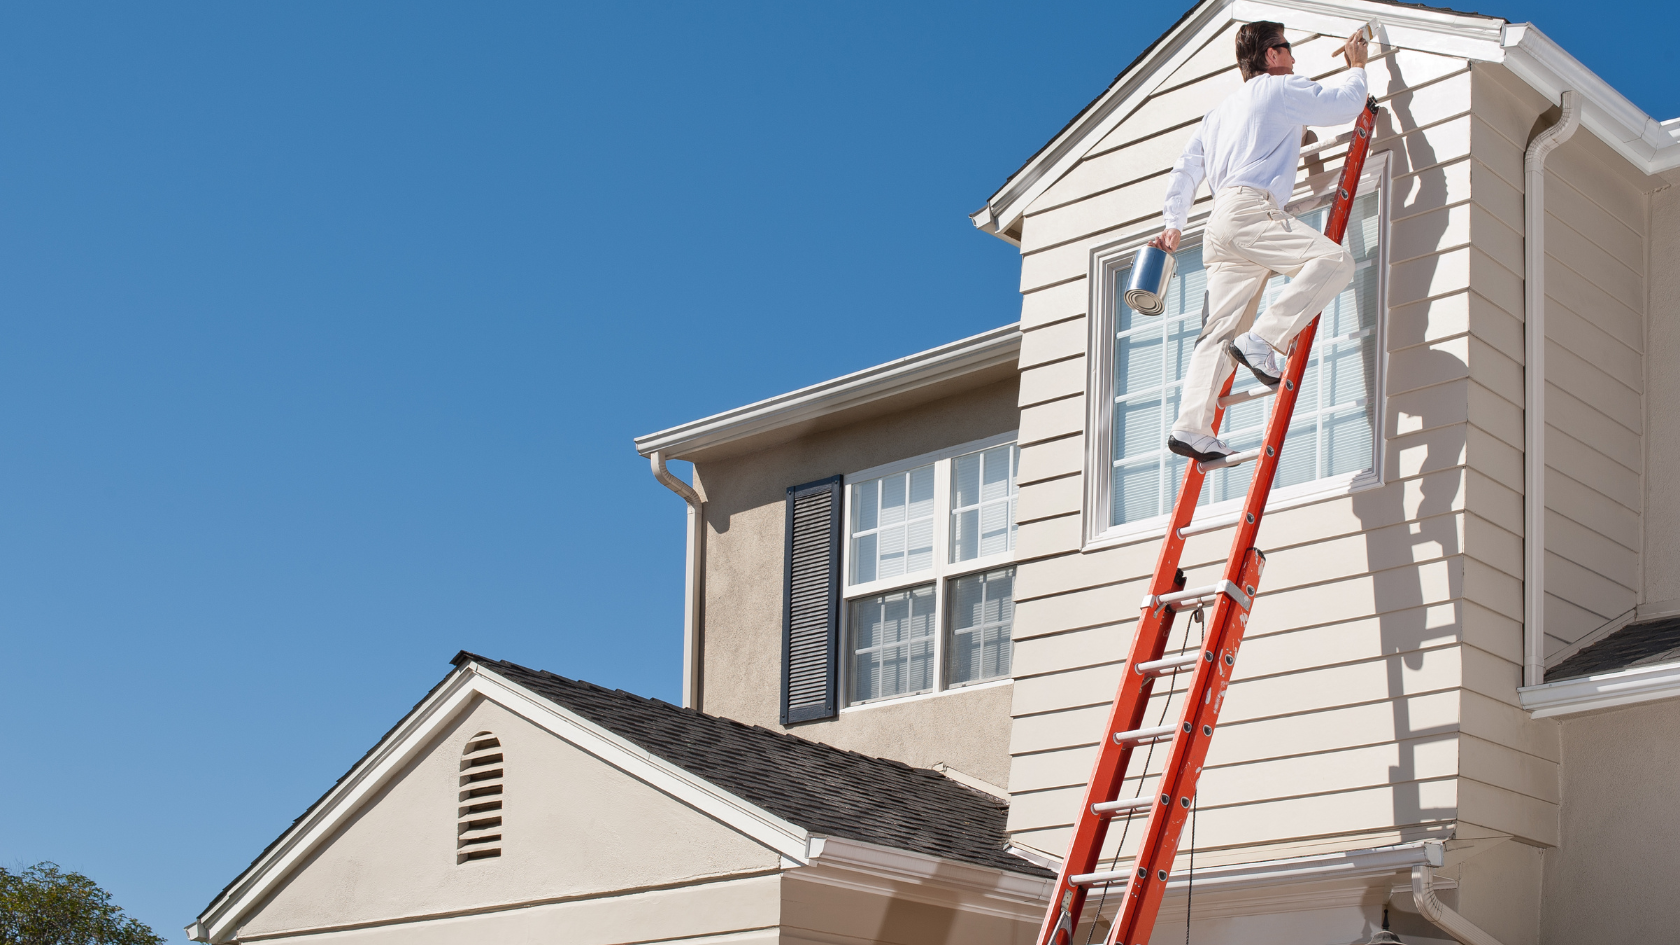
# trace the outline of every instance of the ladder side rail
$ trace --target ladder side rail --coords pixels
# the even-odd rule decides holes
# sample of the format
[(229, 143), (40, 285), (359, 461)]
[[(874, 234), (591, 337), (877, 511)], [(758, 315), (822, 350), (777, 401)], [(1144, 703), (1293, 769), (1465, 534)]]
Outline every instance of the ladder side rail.
[[(1038, 941), (1039, 945), (1068, 945), (1081, 915), (1088, 887), (1071, 883), (1071, 877), (1092, 872), (1099, 861), (1111, 818), (1094, 812), (1093, 805), (1115, 801), (1124, 783), (1134, 745), (1114, 743), (1113, 733), (1141, 728), (1156, 676), (1135, 672), (1138, 665), (1162, 658), (1175, 619), (1174, 607), (1156, 607), (1143, 609), (1082, 802), (1068, 850), (1056, 882)], [(1147, 594), (1156, 597), (1182, 589), (1184, 578), (1178, 567), (1185, 541), (1178, 531), (1190, 522), (1198, 503), (1206, 473), (1189, 460)], [(1214, 421), (1216, 430), (1226, 408), (1217, 407)], [(1221, 395), (1229, 393), (1235, 374), (1225, 382)], [(1066, 930), (1067, 938), (1057, 941), (1060, 932)]]
[[(1153, 808), (1128, 885), (1121, 913), (1109, 930), (1109, 945), (1124, 943), (1146, 944), (1164, 896), (1184, 827), (1194, 802), (1198, 781), (1227, 692), (1250, 611), (1231, 595), (1221, 595), (1203, 652), (1205, 658), (1197, 665), (1177, 734), (1173, 742), (1158, 790), (1158, 804)], [(1266, 561), (1259, 549), (1249, 549), (1240, 574), (1243, 588), (1251, 593), (1257, 586)]]
[[(1122, 912), (1110, 928), (1108, 945), (1141, 945), (1148, 940), (1173, 857), (1161, 855), (1169, 846), (1174, 855), (1184, 819), (1174, 820), (1175, 806), (1187, 807), (1194, 796), (1194, 778), (1185, 784), (1186, 768), (1197, 743), (1204, 743), (1199, 756), (1204, 756), (1210, 736), (1202, 736), (1197, 716), (1214, 696), (1206, 662), (1202, 663), (1192, 684), (1198, 699), (1187, 701), (1178, 734), (1174, 739), (1163, 778), (1163, 792), (1186, 801), (1152, 808)], [(1233, 541), (1224, 576), (1253, 595), (1259, 572), (1250, 571), (1258, 553), (1254, 546), (1312, 348), (1319, 320), (1316, 315), (1296, 337), (1272, 410), (1257, 463)], [(1354, 137), (1339, 182), (1334, 206), (1326, 225), (1325, 236), (1338, 243), (1342, 241), (1367, 154), (1377, 111), (1376, 99), (1370, 97), (1356, 122)], [(1209, 645), (1233, 635), (1240, 641), (1241, 631), (1230, 628), (1234, 621), (1246, 626), (1248, 612), (1227, 594), (1221, 594), (1209, 632)], [(1171, 783), (1181, 787), (1180, 794), (1167, 793), (1165, 785)], [(1235, 648), (1229, 651), (1234, 669)]]

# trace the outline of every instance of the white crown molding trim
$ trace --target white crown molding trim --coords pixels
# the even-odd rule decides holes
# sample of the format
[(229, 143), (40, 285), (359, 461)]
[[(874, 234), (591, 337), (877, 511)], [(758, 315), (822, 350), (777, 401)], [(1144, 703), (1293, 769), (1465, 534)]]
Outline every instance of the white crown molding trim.
[(1628, 610), (1588, 633), (1579, 639), (1544, 658), (1543, 665), (1547, 670), (1556, 667), (1577, 653), (1617, 632), (1635, 620), (1639, 615), (1637, 607)]
[(1385, 48), (1392, 46), (1459, 58), (1498, 61), (1501, 57), (1502, 18), (1407, 7), (1364, 0), (1237, 0), (1232, 13), (1238, 21), (1273, 20), (1283, 22), (1291, 29), (1307, 30), (1331, 37), (1345, 36), (1371, 20), (1377, 20), (1383, 30), (1377, 39)]
[(1521, 704), (1535, 718), (1555, 717), (1586, 712), (1599, 709), (1670, 698), (1680, 697), (1680, 662), (1671, 662), (1519, 688), (1518, 693)]
[(517, 685), (471, 660), (456, 669), (294, 826), (186, 929), (193, 941), (230, 942), (237, 923), (364, 804), (410, 763), (441, 730), (478, 697), (487, 698), (590, 754), (780, 853), (786, 862), (805, 862), (808, 832), (652, 754), (588, 720)]
[(964, 374), (1017, 361), (1021, 342), (1019, 324), (1010, 324), (938, 347), (728, 411), (634, 439), (637, 452), (646, 457), (657, 450), (670, 459), (680, 459), (685, 454), (795, 424), (958, 377)]
[(808, 841), (807, 865), (788, 874), (792, 878), (947, 907), (954, 904), (965, 911), (1010, 918), (1040, 918), (1053, 888), (1052, 878), (1031, 876), (843, 838), (814, 836)]

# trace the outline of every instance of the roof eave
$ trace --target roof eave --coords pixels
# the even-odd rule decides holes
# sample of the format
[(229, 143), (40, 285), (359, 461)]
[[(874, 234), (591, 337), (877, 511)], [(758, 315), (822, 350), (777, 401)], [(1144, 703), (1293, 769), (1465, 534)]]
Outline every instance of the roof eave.
[(1009, 240), (1030, 205), (1081, 158), (1080, 144), (1099, 139), (1139, 106), (1183, 59), (1202, 45), (1195, 40), (1206, 30), (1221, 28), (1227, 21), (1279, 20), (1294, 28), (1339, 36), (1374, 18), (1382, 22), (1390, 45), (1504, 65), (1555, 103), (1564, 89), (1578, 90), (1585, 100), (1584, 124), (1642, 172), (1653, 175), (1680, 166), (1680, 118), (1664, 122), (1652, 118), (1529, 23), (1510, 23), (1498, 17), (1366, 0), (1207, 0), (1194, 7), (1016, 172), (970, 218), (977, 228)]
[(1668, 662), (1555, 681), (1518, 689), (1520, 703), (1535, 718), (1556, 717), (1645, 702), (1680, 697), (1680, 662)]
[(1511, 23), (1504, 28), (1501, 42), (1504, 66), (1551, 101), (1559, 102), (1563, 90), (1576, 90), (1583, 98), (1582, 124), (1641, 171), (1652, 175), (1680, 166), (1680, 118), (1664, 122), (1652, 118), (1531, 23)]
[(635, 438), (636, 451), (646, 457), (657, 450), (669, 459), (680, 459), (686, 455), (877, 401), (1016, 360), (1020, 349), (1019, 324), (1010, 324), (932, 349), (661, 431)]
[(476, 696), (484, 696), (545, 729), (769, 847), (796, 864), (805, 862), (810, 834), (804, 829), (718, 786), (660, 758), (573, 711), (535, 693), (482, 665), (481, 658), (462, 651), (453, 661), (457, 667), (320, 800), (272, 844), (186, 928), (194, 942), (232, 942), (237, 923), (399, 771)]

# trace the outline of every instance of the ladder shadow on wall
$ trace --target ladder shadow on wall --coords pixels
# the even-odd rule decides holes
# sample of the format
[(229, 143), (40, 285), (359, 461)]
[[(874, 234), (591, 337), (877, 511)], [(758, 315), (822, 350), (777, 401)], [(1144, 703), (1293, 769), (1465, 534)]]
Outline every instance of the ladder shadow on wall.
[[(1386, 687), (1399, 759), (1389, 770), (1394, 822), (1405, 841), (1435, 836), (1451, 826), (1457, 807), (1428, 806), (1424, 779), (1440, 774), (1418, 768), (1419, 749), (1457, 737), (1458, 725), (1418, 725), (1407, 696), (1407, 673), (1418, 674), (1433, 656), (1424, 648), (1455, 644), (1462, 638), (1462, 610), (1442, 625), (1439, 595), (1425, 571), (1431, 563), (1451, 560), (1463, 552), (1454, 514), (1464, 479), (1450, 472), (1464, 464), (1467, 443), (1462, 406), (1453, 406), (1453, 396), (1427, 396), (1428, 385), (1452, 386), (1470, 373), (1463, 359), (1429, 345), (1427, 288), (1434, 284), (1440, 257), (1434, 254), (1390, 264), (1387, 341), (1391, 371), (1381, 374), (1389, 397), (1367, 389), (1366, 404), (1382, 404), (1384, 447), (1379, 453), (1385, 486), (1354, 495), (1353, 508), (1362, 525), (1385, 666)], [(1390, 246), (1417, 247), (1438, 248), (1449, 227), (1447, 174), (1426, 136), (1418, 133), (1411, 107), (1413, 95), (1394, 56), (1374, 149), (1391, 151)], [(1463, 569), (1449, 567), (1450, 598), (1462, 598)]]

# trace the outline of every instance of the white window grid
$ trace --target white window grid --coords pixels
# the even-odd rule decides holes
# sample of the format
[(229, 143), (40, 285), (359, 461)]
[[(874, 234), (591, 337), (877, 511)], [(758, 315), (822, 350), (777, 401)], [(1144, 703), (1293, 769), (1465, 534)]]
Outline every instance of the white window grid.
[[(1205, 276), (1200, 267), (1198, 233), (1191, 231), (1180, 250), (1181, 265), (1166, 315), (1140, 318), (1128, 328), (1119, 287), (1135, 251), (1153, 232), (1093, 251), (1093, 319), (1091, 353), (1092, 412), (1088, 422), (1086, 545), (1147, 536), (1164, 528), (1184, 472), (1185, 459), (1165, 450), (1165, 438), (1178, 411), (1179, 382), (1170, 380), (1180, 360), (1187, 361), (1200, 329)], [(1362, 230), (1350, 227), (1346, 240), (1358, 259), (1353, 284), (1324, 311), (1290, 435), (1297, 449), (1285, 453), (1268, 508), (1380, 483), (1384, 435), (1380, 405), (1385, 366), (1386, 287), (1388, 214), (1388, 153), (1371, 154), (1355, 198), (1375, 211)], [(1324, 441), (1325, 426), (1362, 411), (1370, 422), (1363, 469), (1338, 473), (1330, 468), (1329, 451), (1315, 448)], [(1115, 524), (1113, 512), (1120, 471), (1148, 465), (1152, 460), (1161, 470), (1156, 486), (1157, 514)], [(1126, 339), (1152, 335), (1161, 341), (1160, 356), (1151, 367), (1159, 372), (1160, 382), (1116, 396), (1113, 373)], [(1364, 347), (1373, 347), (1373, 372), (1358, 397), (1332, 390), (1332, 402), (1324, 404), (1317, 380), (1325, 365)], [(1240, 504), (1252, 476), (1253, 463), (1213, 472), (1206, 479), (1198, 505), (1214, 516)], [(1257, 446), (1273, 400), (1263, 398), (1227, 408), (1220, 435), (1238, 449)], [(1130, 434), (1136, 451), (1116, 450), (1115, 407), (1153, 399), (1160, 403), (1156, 426)], [(1328, 215), (1329, 191), (1298, 198), (1287, 209), (1319, 229)], [(1371, 324), (1358, 325), (1354, 292), (1371, 292), (1376, 302)], [(1258, 386), (1250, 372), (1238, 369), (1233, 394)], [(1265, 304), (1269, 304), (1285, 281), (1276, 276), (1267, 286)], [(1300, 473), (1303, 457), (1312, 463), (1311, 475)], [(1312, 452), (1304, 455), (1299, 445), (1311, 439)], [(1189, 268), (1183, 264), (1188, 249), (1193, 254)], [(1310, 424), (1314, 435), (1301, 437)]]
[[(1014, 558), (1014, 475), (1019, 463), (1015, 432), (1011, 432), (844, 476), (844, 520), (847, 530), (843, 547), (844, 602), (841, 622), (843, 637), (840, 687), (849, 705), (873, 705), (929, 695), (996, 680), (990, 678), (952, 684), (949, 665), (952, 633), (950, 628), (952, 583), (965, 576), (995, 572), (1012, 565)], [(878, 481), (926, 467), (933, 470), (932, 550), (926, 567), (859, 582), (855, 559), (860, 551), (852, 530), (856, 521), (857, 485), (878, 485)], [(931, 650), (921, 655), (929, 669), (927, 685), (901, 693), (854, 701), (857, 650), (853, 629), (859, 607), (884, 594), (898, 594), (926, 587), (930, 590), (932, 613), (924, 623), (931, 631), (927, 638), (879, 640), (862, 652), (896, 649), (908, 655), (924, 642), (931, 642)], [(1006, 496), (994, 492), (981, 495), (980, 501), (953, 507), (953, 474), (957, 460), (975, 453), (989, 453), (982, 465), (993, 460), (1007, 463), (1011, 486)], [(1004, 549), (961, 559), (956, 544), (959, 515), (988, 508), (1007, 509), (1008, 538)], [(988, 626), (1001, 627), (1003, 623), (993, 620)], [(902, 616), (915, 621), (915, 612)], [(993, 451), (1006, 446), (1001, 456)]]

